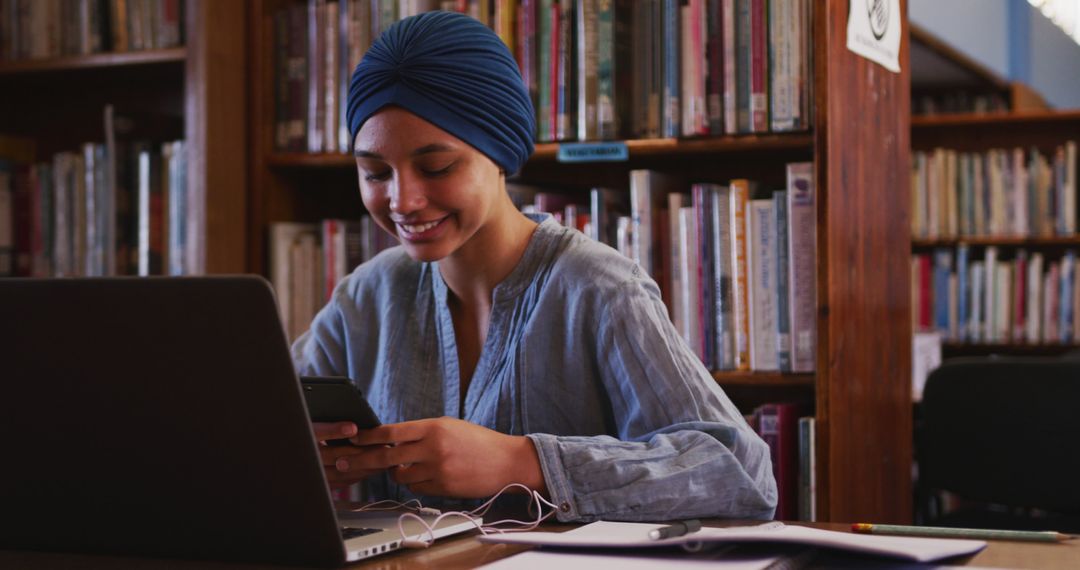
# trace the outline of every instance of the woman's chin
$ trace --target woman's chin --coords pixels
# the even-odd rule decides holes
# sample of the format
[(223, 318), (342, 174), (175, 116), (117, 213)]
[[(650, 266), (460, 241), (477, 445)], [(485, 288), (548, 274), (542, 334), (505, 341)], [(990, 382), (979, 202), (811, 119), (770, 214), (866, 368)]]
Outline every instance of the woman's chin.
[(439, 247), (434, 244), (412, 244), (406, 242), (402, 244), (407, 254), (413, 260), (419, 262), (436, 262), (446, 257), (451, 252), (445, 251), (444, 247)]

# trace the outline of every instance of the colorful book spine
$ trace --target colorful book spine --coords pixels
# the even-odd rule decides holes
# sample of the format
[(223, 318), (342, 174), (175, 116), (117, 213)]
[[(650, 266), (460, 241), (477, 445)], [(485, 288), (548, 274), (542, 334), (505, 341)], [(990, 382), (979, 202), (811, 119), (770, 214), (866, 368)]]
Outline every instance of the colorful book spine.
[(933, 260), (934, 260), (932, 277), (933, 285), (932, 297), (933, 313), (933, 328), (938, 331), (947, 332), (949, 328), (948, 280), (952, 270), (952, 251), (947, 248), (937, 248), (934, 252)]
[(1058, 341), (1062, 343), (1069, 343), (1074, 340), (1072, 324), (1074, 320), (1074, 313), (1076, 309), (1073, 304), (1073, 290), (1076, 285), (1076, 252), (1072, 250), (1067, 250), (1064, 255), (1061, 262), (1060, 293), (1059, 312), (1058, 316), (1060, 324), (1059, 328)]
[(769, 403), (761, 406), (754, 411), (757, 422), (757, 430), (762, 439), (768, 444), (774, 477), (777, 485), (778, 499), (774, 518), (778, 520), (794, 520), (798, 515), (798, 491), (799, 485), (798, 444), (798, 405), (791, 403)]
[(730, 223), (732, 271), (732, 286), (735, 338), (735, 370), (750, 370), (749, 340), (750, 338), (748, 282), (747, 276), (748, 266), (746, 253), (747, 241), (746, 209), (752, 190), (750, 182), (744, 179), (737, 179), (730, 182)]
[(538, 103), (536, 111), (538, 116), (538, 140), (543, 141), (554, 141), (553, 92), (553, 86), (555, 82), (555, 76), (554, 71), (557, 51), (551, 48), (557, 43), (553, 40), (558, 19), (555, 17), (557, 8), (553, 0), (537, 0), (539, 4), (537, 20), (538, 26), (538, 48), (539, 54), (537, 71)]
[(0, 161), (0, 277), (9, 277), (14, 275), (14, 218), (14, 207), (13, 176), (9, 164)]
[(781, 372), (792, 372), (791, 316), (789, 284), (790, 263), (789, 222), (787, 210), (788, 206), (787, 191), (775, 191), (773, 195), (774, 227), (776, 232), (775, 250), (776, 302), (776, 346), (778, 367)]
[[(600, 44), (597, 0), (576, 0), (576, 22), (577, 32), (576, 36), (577, 110), (577, 139), (582, 141), (597, 140), (599, 131), (598, 126), (597, 109), (599, 86), (599, 51)], [(610, 58), (606, 70), (610, 82)], [(611, 23), (609, 19), (606, 23), (610, 34)]]
[(706, 43), (705, 47), (706, 59), (706, 98), (708, 125), (708, 134), (719, 135), (724, 134), (724, 74), (723, 55), (724, 29), (722, 17), (722, 0), (706, 0)]
[(732, 258), (730, 254), (731, 248), (731, 187), (713, 186), (713, 253), (716, 297), (716, 348), (717, 368), (721, 370), (730, 370), (735, 368), (735, 349), (734, 302), (732, 294)]
[(815, 417), (807, 417), (799, 418), (798, 425), (799, 487), (798, 491), (799, 509), (798, 516), (799, 520), (812, 522), (817, 520), (816, 511), (816, 424)]
[(671, 138), (678, 137), (681, 133), (681, 83), (680, 72), (681, 66), (680, 49), (681, 45), (680, 22), (680, 0), (662, 0), (662, 38), (661, 47), (663, 76), (662, 87), (662, 99), (661, 136)]
[(792, 9), (794, 4), (789, 0), (766, 0), (767, 8), (768, 48), (768, 59), (770, 127), (775, 131), (785, 131), (794, 129), (794, 109), (791, 96), (794, 65), (792, 43), (797, 41), (798, 37), (791, 28), (793, 24)]
[(681, 334), (694, 353), (704, 361), (705, 356), (702, 350), (700, 319), (701, 313), (700, 306), (698, 265), (695, 261), (698, 245), (697, 240), (698, 236), (695, 225), (695, 211), (693, 207), (685, 207), (679, 209), (679, 224), (681, 272), (684, 278), (682, 282), (682, 292), (680, 296), (682, 305), (682, 319), (683, 329)]
[(752, 28), (750, 45), (751, 53), (750, 59), (752, 67), (751, 76), (750, 115), (752, 132), (766, 132), (769, 128), (769, 111), (768, 98), (769, 92), (768, 53), (768, 17), (766, 0), (751, 0), (751, 24)]
[(969, 265), (969, 247), (965, 244), (960, 244), (957, 248), (956, 254), (957, 260), (957, 288), (958, 292), (957, 313), (957, 340), (966, 341), (970, 338), (969, 323), (971, 297), (970, 288)]
[(817, 213), (813, 162), (791, 163), (787, 167), (787, 193), (789, 271), (788, 300), (791, 316), (792, 372), (810, 372), (815, 369), (817, 345), (817, 311), (816, 268), (817, 262), (816, 227)]
[(617, 57), (624, 57), (617, 51), (616, 40), (616, 19), (617, 3), (613, 0), (600, 0), (596, 6), (596, 33), (597, 37), (596, 94), (595, 111), (597, 127), (595, 137), (601, 140), (612, 140), (619, 137), (619, 113), (616, 88)]
[(682, 272), (683, 252), (680, 231), (680, 210), (691, 205), (689, 196), (682, 193), (674, 192), (668, 194), (667, 211), (669, 218), (669, 278), (670, 300), (669, 313), (676, 328), (680, 332), (684, 330), (683, 303), (682, 297), (684, 276)]
[(738, 88), (736, 63), (737, 59), (736, 5), (739, 0), (721, 0), (721, 41), (723, 73), (723, 122), (724, 134), (735, 134), (739, 132), (738, 101)]
[(778, 371), (776, 331), (776, 314), (775, 247), (776, 231), (774, 225), (775, 218), (772, 199), (759, 199), (749, 201), (747, 212), (747, 243), (750, 338), (750, 369), (756, 371)]
[(574, 15), (573, 4), (568, 1), (556, 4), (557, 17), (556, 52), (556, 92), (555, 96), (556, 106), (556, 141), (573, 140), (575, 132), (576, 102), (574, 82), (576, 78), (572, 68), (574, 64), (573, 23)]
[(711, 370), (718, 368), (715, 353), (716, 342), (715, 338), (716, 330), (715, 324), (716, 306), (715, 271), (713, 264), (712, 220), (713, 202), (713, 185), (695, 184), (692, 188), (692, 201), (695, 214), (695, 228), (697, 240), (697, 249), (695, 253), (698, 278), (698, 308), (701, 314), (698, 319), (700, 350), (704, 364)]
[(1013, 263), (1013, 270), (1011, 274), (1011, 288), (1012, 298), (1010, 299), (1011, 327), (1009, 334), (1009, 341), (1022, 343), (1025, 339), (1027, 314), (1026, 309), (1026, 298), (1029, 293), (1027, 287), (1027, 274), (1028, 256), (1027, 251), (1021, 249), (1016, 252)]
[(752, 132), (751, 101), (753, 85), (752, 80), (753, 63), (752, 58), (753, 52), (751, 46), (753, 29), (752, 12), (752, 0), (735, 0), (735, 30), (736, 36), (735, 51), (736, 97), (735, 104), (737, 112), (736, 120), (737, 124), (736, 133), (747, 133)]
[(1077, 233), (1077, 189), (1078, 185), (1077, 178), (1078, 156), (1076, 141), (1068, 141), (1064, 148), (1064, 174), (1062, 206), (1062, 211), (1064, 216), (1063, 231), (1064, 235), (1071, 235)]
[(1026, 312), (1027, 317), (1026, 322), (1025, 340), (1030, 343), (1036, 343), (1040, 342), (1042, 331), (1042, 314), (1041, 309), (1043, 301), (1043, 294), (1042, 279), (1044, 262), (1043, 254), (1037, 252), (1032, 254), (1028, 264), (1026, 279), (1027, 279), (1026, 288), (1028, 292)]

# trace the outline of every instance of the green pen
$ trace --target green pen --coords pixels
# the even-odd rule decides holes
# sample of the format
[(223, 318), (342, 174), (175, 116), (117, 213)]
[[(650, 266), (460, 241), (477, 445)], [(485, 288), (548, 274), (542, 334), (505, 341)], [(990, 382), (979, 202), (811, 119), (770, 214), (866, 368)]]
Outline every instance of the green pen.
[(1070, 540), (1077, 537), (1053, 531), (1028, 531), (985, 529), (936, 527), (858, 523), (854, 523), (851, 530), (857, 533), (870, 534), (952, 538), (1052, 542), (1056, 542)]

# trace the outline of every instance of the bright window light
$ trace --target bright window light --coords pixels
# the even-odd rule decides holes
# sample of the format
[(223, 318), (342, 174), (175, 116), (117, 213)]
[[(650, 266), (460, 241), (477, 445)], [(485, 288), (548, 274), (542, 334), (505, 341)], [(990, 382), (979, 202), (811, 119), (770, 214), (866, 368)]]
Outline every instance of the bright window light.
[(1028, 0), (1030, 4), (1040, 9), (1044, 15), (1050, 19), (1076, 41), (1080, 44), (1080, 0)]

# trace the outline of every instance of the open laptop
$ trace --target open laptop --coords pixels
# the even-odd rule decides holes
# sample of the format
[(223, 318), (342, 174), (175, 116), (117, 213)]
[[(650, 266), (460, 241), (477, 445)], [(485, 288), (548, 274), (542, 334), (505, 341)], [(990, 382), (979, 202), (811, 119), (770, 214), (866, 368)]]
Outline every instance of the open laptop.
[[(0, 539), (0, 549), (110, 553), (331, 567), (402, 547), (396, 512), (337, 519), (269, 283), (256, 276), (183, 278), (0, 279)], [(476, 528), (470, 521), (447, 516), (436, 531), (436, 538)], [(426, 537), (419, 523), (409, 522), (405, 531), (412, 540)], [(341, 526), (353, 528), (344, 539)]]

